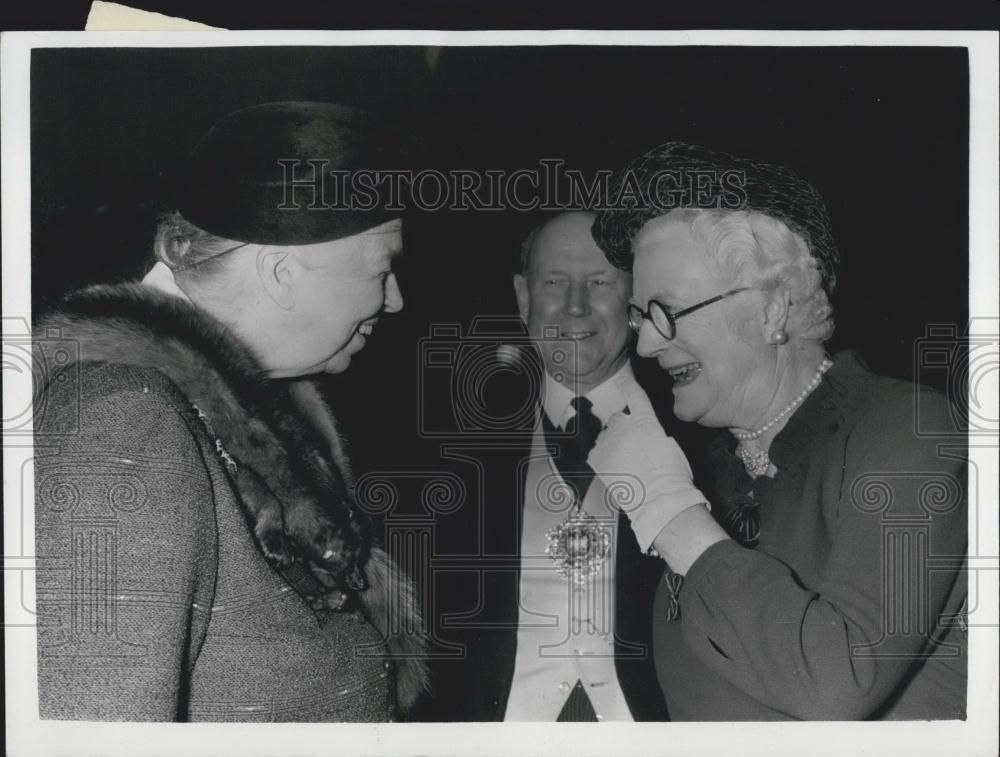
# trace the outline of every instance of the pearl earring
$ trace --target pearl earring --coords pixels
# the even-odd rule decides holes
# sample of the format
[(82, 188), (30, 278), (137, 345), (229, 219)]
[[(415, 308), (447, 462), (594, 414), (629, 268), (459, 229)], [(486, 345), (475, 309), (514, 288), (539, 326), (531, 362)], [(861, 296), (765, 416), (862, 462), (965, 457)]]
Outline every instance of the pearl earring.
[(784, 330), (779, 328), (772, 333), (770, 337), (770, 341), (772, 345), (777, 346), (785, 344), (788, 340), (788, 334)]

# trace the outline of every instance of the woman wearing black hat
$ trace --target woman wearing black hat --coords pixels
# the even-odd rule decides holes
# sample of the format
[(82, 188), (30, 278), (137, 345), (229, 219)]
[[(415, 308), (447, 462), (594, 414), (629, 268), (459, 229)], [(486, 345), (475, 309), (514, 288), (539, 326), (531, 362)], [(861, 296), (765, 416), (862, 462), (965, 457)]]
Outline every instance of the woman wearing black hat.
[(694, 488), (685, 456), (658, 424), (645, 394), (633, 381), (625, 388), (630, 412), (610, 419), (588, 462), (620, 494), (641, 480), (641, 495), (625, 503), (641, 546), (655, 549), (669, 566), (658, 594), (653, 620), (656, 667), (673, 720), (878, 719), (964, 718), (966, 698), (966, 468), (963, 441), (946, 398), (928, 389), (874, 375), (853, 351), (828, 357), (823, 344), (834, 330), (830, 295), (837, 257), (822, 197), (791, 171), (683, 144), (668, 142), (626, 167), (629, 183), (646, 191), (646, 202), (600, 213), (592, 231), (611, 261), (635, 275), (631, 323), (638, 334), (637, 352), (655, 359), (670, 376), (677, 418), (724, 430), (712, 447), (709, 497)]
[(75, 293), (36, 326), (36, 357), (45, 379), (36, 390), (36, 437), (50, 453), (36, 462), (40, 713), (43, 718), (105, 720), (379, 721), (393, 719), (413, 703), (424, 685), (423, 637), (409, 582), (380, 548), (368, 523), (352, 505), (350, 470), (336, 425), (310, 375), (342, 372), (370, 336), (382, 312), (396, 312), (404, 305), (391, 265), (401, 250), (401, 221), (382, 204), (317, 208), (295, 200), (293, 169), (319, 164), (345, 173), (384, 166), (390, 151), (375, 126), (359, 111), (324, 103), (271, 103), (231, 114), (215, 125), (193, 153), (179, 186), (175, 211), (164, 217), (155, 236), (156, 266), (141, 283), (94, 287)]

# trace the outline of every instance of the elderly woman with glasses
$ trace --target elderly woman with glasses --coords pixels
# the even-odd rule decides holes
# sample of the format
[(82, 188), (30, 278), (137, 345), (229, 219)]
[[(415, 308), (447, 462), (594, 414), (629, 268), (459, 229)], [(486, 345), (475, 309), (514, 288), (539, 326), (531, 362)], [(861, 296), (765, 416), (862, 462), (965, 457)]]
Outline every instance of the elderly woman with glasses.
[(154, 237), (157, 262), (141, 282), (92, 287), (73, 293), (36, 328), (36, 486), (39, 713), (49, 719), (136, 721), (384, 721), (400, 717), (423, 691), (423, 636), (410, 582), (381, 547), (372, 526), (354, 504), (350, 466), (336, 423), (314, 378), (342, 372), (365, 345), (381, 315), (403, 308), (392, 262), (402, 251), (402, 219), (386, 202), (343, 203), (343, 208), (307, 205), (309, 193), (295, 194), (317, 163), (350, 174), (384, 165), (393, 151), (389, 132), (362, 111), (328, 103), (277, 101), (230, 113), (210, 128), (179, 173), (174, 211), (165, 215)]
[(635, 277), (630, 323), (638, 333), (637, 352), (658, 362), (670, 379), (677, 418), (722, 430), (708, 450), (711, 479), (704, 494), (694, 487), (685, 455), (658, 425), (647, 397), (634, 381), (625, 387), (630, 411), (612, 418), (588, 460), (628, 513), (641, 547), (662, 556), (667, 566), (654, 611), (654, 655), (659, 679), (674, 720), (885, 719), (965, 718), (966, 695), (966, 461), (950, 404), (935, 391), (872, 374), (854, 351), (828, 356), (823, 345), (833, 332), (832, 294), (837, 256), (823, 200), (813, 187), (787, 169), (675, 142), (658, 147), (627, 166), (611, 188), (641, 187), (645, 202), (599, 213), (592, 234), (612, 262)]

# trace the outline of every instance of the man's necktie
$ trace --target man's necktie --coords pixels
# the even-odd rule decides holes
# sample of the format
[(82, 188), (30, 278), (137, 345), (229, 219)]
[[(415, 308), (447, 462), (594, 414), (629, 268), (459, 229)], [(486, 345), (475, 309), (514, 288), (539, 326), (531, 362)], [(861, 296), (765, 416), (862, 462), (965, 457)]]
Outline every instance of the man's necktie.
[[(567, 424), (565, 432), (561, 434), (543, 413), (542, 414), (547, 443), (558, 447), (558, 451), (552, 458), (564, 481), (573, 488), (579, 501), (583, 500), (595, 473), (585, 461), (604, 425), (592, 411), (592, 403), (586, 397), (578, 396), (570, 402), (576, 412)], [(556, 722), (597, 722), (596, 714), (582, 681), (578, 680), (558, 716)]]
[(586, 463), (587, 457), (595, 444), (603, 425), (599, 418), (592, 412), (592, 402), (584, 396), (577, 396), (570, 402), (576, 412), (566, 425), (565, 432), (561, 432), (551, 423), (546, 414), (542, 414), (547, 443), (558, 448), (557, 453), (553, 455), (553, 460), (564, 481), (573, 488), (579, 500), (583, 500), (595, 473)]

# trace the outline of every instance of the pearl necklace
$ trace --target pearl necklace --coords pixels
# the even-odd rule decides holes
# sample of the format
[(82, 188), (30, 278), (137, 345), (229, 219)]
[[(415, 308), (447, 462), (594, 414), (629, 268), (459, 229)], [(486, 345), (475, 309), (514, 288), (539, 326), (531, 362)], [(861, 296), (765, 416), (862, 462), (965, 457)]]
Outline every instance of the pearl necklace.
[(801, 392), (784, 408), (776, 415), (758, 429), (746, 432), (738, 431), (732, 432), (736, 438), (742, 440), (750, 440), (757, 439), (801, 404), (812, 391), (817, 387), (826, 371), (832, 367), (833, 363), (829, 359), (824, 358), (813, 377), (805, 389)]
[(750, 475), (755, 477), (766, 474), (772, 466), (769, 456), (756, 442), (763, 434), (787, 416), (800, 405), (819, 384), (824, 374), (832, 367), (833, 363), (829, 359), (824, 358), (813, 377), (805, 388), (787, 405), (776, 415), (757, 429), (749, 431), (732, 431), (733, 434), (740, 442), (735, 454), (741, 459)]

